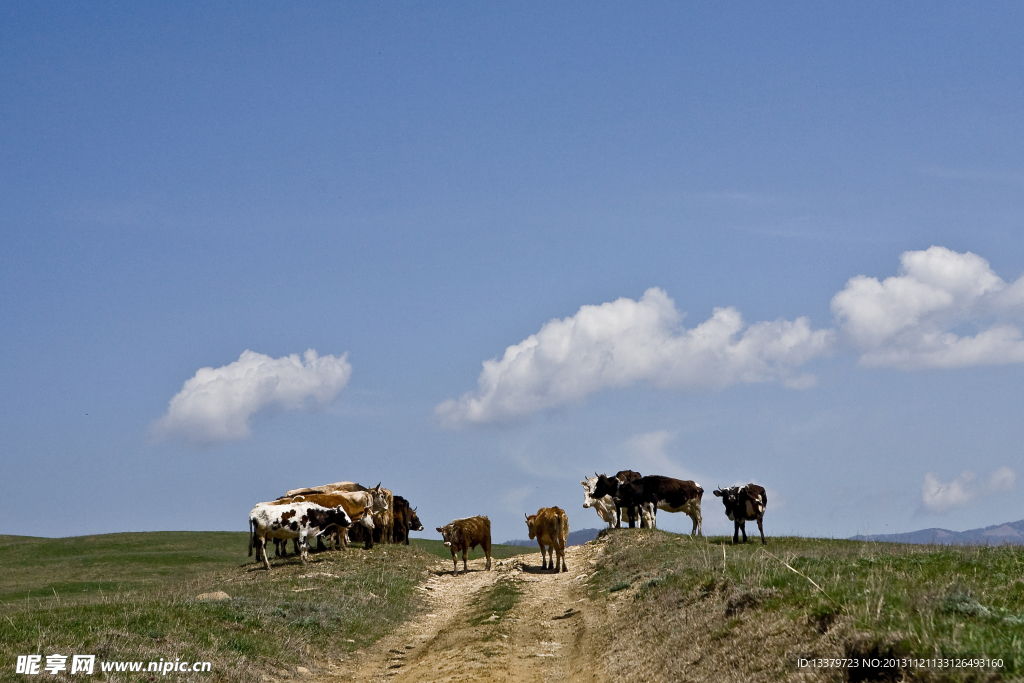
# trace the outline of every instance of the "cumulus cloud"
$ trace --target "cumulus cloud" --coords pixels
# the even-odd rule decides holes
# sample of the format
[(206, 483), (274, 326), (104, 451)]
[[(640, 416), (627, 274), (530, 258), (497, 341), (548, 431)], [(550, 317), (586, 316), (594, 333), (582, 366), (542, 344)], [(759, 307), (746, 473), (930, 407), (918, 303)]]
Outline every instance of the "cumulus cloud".
[(1009, 492), (1015, 486), (1016, 473), (1008, 467), (1003, 466), (991, 474), (984, 486), (975, 485), (977, 476), (974, 472), (964, 471), (955, 480), (943, 484), (935, 473), (930, 472), (925, 475), (922, 491), (922, 506), (932, 512), (940, 513), (966, 506), (978, 496), (987, 493), (993, 494)]
[(316, 409), (327, 404), (336, 397), (348, 382), (352, 368), (345, 356), (320, 356), (310, 348), (301, 359), (297, 353), (276, 359), (246, 349), (237, 361), (218, 368), (202, 367), (171, 400), (167, 413), (153, 425), (153, 433), (160, 438), (172, 437), (198, 445), (249, 437), (251, 420), (258, 413), (275, 409), (282, 410)]
[[(900, 274), (883, 280), (859, 275), (850, 279), (845, 288), (833, 297), (831, 307), (843, 334), (861, 352), (860, 363), (869, 366), (888, 366), (906, 369), (963, 367), (979, 365), (1024, 362), (1024, 337), (1019, 322), (1024, 309), (1024, 277), (1009, 285), (995, 274), (985, 259), (971, 252), (959, 253), (937, 245), (923, 251), (909, 251), (902, 254)], [(974, 334), (963, 334), (964, 327)]]
[(476, 391), (438, 405), (435, 412), (445, 426), (506, 421), (526, 416), (538, 410), (575, 403), (600, 390), (643, 382), (656, 386), (674, 388), (719, 388), (742, 382), (782, 381), (797, 389), (813, 385), (813, 377), (793, 375), (796, 367), (828, 350), (833, 334), (830, 330), (812, 330), (807, 318), (746, 324), (735, 308), (715, 308), (712, 317), (690, 330), (681, 326), (682, 315), (670, 297), (660, 288), (651, 288), (637, 301), (625, 298), (599, 305), (585, 305), (572, 317), (548, 321), (537, 333), (508, 348), (500, 359), (485, 360)]

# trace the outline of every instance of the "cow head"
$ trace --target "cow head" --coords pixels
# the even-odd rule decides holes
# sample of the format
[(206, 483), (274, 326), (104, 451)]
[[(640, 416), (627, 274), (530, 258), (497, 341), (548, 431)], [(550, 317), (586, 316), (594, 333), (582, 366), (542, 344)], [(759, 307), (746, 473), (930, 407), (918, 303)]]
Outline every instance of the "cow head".
[(377, 486), (368, 490), (372, 497), (372, 505), (374, 512), (383, 512), (388, 510), (388, 506), (386, 494), (379, 483)]
[(536, 537), (536, 521), (537, 515), (526, 515), (526, 523), (528, 527), (529, 535), (529, 539), (532, 540)]
[(423, 531), (424, 528), (416, 513), (416, 508), (412, 508), (409, 512), (410, 518), (409, 531)]
[(443, 527), (437, 527), (436, 531), (442, 535), (445, 546), (450, 548), (452, 545), (453, 532), (455, 528), (453, 525), (447, 525)]
[(618, 493), (620, 481), (614, 477), (610, 478), (602, 474), (598, 476), (591, 495), (595, 499), (600, 499), (607, 495), (615, 497)]
[(590, 477), (592, 478), (587, 478), (581, 481), (581, 485), (584, 487), (585, 493), (585, 498), (583, 506), (585, 508), (592, 507), (595, 502), (593, 495), (594, 487), (598, 477)]
[(713, 491), (714, 495), (723, 499), (723, 502), (726, 507), (730, 509), (736, 506), (738, 502), (739, 494), (741, 489), (737, 486), (721, 488), (721, 487)]
[(366, 528), (372, 530), (374, 527), (374, 523), (372, 517), (372, 506), (366, 506), (362, 511), (353, 521), (360, 523)]

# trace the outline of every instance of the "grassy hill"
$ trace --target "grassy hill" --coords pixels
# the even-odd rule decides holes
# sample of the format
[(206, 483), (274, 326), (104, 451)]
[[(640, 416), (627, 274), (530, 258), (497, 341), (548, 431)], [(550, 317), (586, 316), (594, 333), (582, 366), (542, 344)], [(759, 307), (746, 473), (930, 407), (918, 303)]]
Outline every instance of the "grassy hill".
[(760, 543), (732, 546), (727, 538), (695, 539), (659, 531), (616, 530), (599, 541), (606, 546), (601, 561), (589, 578), (590, 598), (624, 604), (620, 612), (629, 615), (615, 631), (609, 674), (633, 680), (673, 680), (673, 672), (687, 671), (687, 680), (778, 680), (813, 673), (813, 680), (843, 680), (844, 671), (797, 669), (797, 657), (879, 658), (988, 656), (1003, 658), (1002, 668), (861, 667), (845, 672), (848, 680), (919, 680), (928, 681), (1021, 680), (1024, 666), (1024, 547), (941, 547), (798, 538), (770, 538), (766, 549)]
[[(1021, 680), (1024, 658), (1024, 547), (921, 546), (820, 539), (770, 538), (766, 549), (755, 543), (733, 547), (726, 538), (696, 539), (660, 531), (623, 529), (603, 534), (601, 561), (586, 575), (590, 600), (610, 602), (613, 640), (607, 659), (614, 680), (668, 680), (685, 670), (690, 680), (778, 680), (797, 676), (804, 680), (877, 680), (885, 671), (797, 670), (797, 656), (822, 657), (980, 655), (1004, 658), (1003, 669), (908, 669), (891, 674), (924, 681)], [(17, 654), (95, 654), (99, 660), (185, 659), (212, 662), (216, 681), (260, 681), (263, 674), (306, 668), (316, 671), (325, 661), (368, 646), (415, 612), (421, 604), (416, 588), (439, 558), (452, 558), (440, 541), (414, 539), (412, 546), (387, 546), (316, 554), (306, 566), (293, 557), (275, 561), (269, 573), (248, 558), (246, 533), (165, 532), (116, 534), (62, 539), (0, 537), (0, 680), (26, 680), (13, 673)], [(534, 549), (494, 545), (492, 554), (498, 559)], [(221, 602), (198, 601), (198, 594), (224, 590), (231, 599)]]
[[(96, 654), (98, 660), (136, 660), (183, 659), (212, 662), (216, 681), (258, 681), (266, 670), (291, 669), (298, 665), (313, 669), (322, 658), (367, 646), (407, 617), (419, 604), (414, 589), (438, 557), (452, 558), (441, 541), (413, 539), (411, 546), (386, 546), (315, 554), (307, 566), (294, 557), (273, 561), (271, 573), (261, 569), (247, 556), (248, 534), (241, 532), (158, 532), (113, 534), (56, 539), (0, 535), (0, 680), (23, 680), (13, 672), (18, 654)], [(196, 595), (224, 590), (232, 599), (222, 602), (198, 602)], [(503, 559), (524, 550), (495, 544), (491, 555)], [(470, 557), (483, 556), (478, 549)]]

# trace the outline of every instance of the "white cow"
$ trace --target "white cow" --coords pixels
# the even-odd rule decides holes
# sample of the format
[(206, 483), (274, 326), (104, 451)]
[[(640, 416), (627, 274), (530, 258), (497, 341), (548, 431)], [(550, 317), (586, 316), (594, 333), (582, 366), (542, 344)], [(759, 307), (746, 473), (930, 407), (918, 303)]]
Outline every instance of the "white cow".
[(585, 491), (585, 498), (583, 506), (585, 508), (593, 507), (601, 519), (605, 521), (609, 524), (609, 528), (614, 528), (616, 521), (616, 507), (613, 499), (610, 495), (597, 499), (593, 498), (592, 494), (597, 481), (597, 476), (584, 479), (581, 483)]

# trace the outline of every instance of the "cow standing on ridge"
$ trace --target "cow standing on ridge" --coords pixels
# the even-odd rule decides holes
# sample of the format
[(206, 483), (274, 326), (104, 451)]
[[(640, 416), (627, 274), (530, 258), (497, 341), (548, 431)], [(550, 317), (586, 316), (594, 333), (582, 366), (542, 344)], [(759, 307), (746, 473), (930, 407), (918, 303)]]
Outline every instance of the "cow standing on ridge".
[(423, 531), (424, 528), (416, 513), (416, 508), (412, 508), (406, 499), (401, 496), (393, 496), (394, 507), (393, 509), (394, 525), (393, 540), (395, 544), (402, 543), (409, 546), (409, 535), (410, 531)]
[(601, 519), (607, 523), (609, 528), (614, 528), (617, 520), (617, 510), (613, 498), (607, 495), (600, 498), (594, 498), (593, 493), (598, 477), (594, 476), (582, 480), (581, 483), (585, 491), (584, 508), (594, 508)]
[(553, 569), (557, 574), (559, 571), (568, 572), (565, 560), (565, 546), (569, 531), (568, 519), (564, 511), (560, 507), (541, 508), (535, 515), (527, 515), (526, 520), (530, 540), (536, 538), (541, 549), (543, 569)]
[(733, 544), (738, 543), (738, 536), (742, 531), (743, 543), (747, 543), (747, 536), (745, 532), (745, 521), (756, 521), (760, 532), (762, 543), (766, 545), (762, 521), (767, 502), (767, 496), (764, 487), (751, 483), (743, 487), (736, 486), (717, 489), (713, 492), (715, 496), (722, 498), (726, 511), (727, 517), (734, 522), (734, 529)]
[[(594, 497), (611, 495), (615, 501), (617, 508), (631, 508), (642, 511), (641, 526), (656, 527), (656, 513), (659, 508), (671, 512), (685, 512), (693, 521), (692, 535), (702, 535), (701, 501), (704, 489), (695, 482), (656, 475), (652, 475), (620, 484), (617, 479), (600, 475), (595, 486)], [(617, 520), (616, 528), (621, 528), (621, 513)]]
[[(611, 492), (613, 490), (617, 491), (619, 486), (625, 483), (641, 479), (641, 474), (631, 470), (619, 471), (614, 477), (609, 478), (604, 475), (598, 475), (595, 471), (596, 481), (593, 488), (588, 493), (595, 500), (605, 499), (607, 503), (609, 496), (614, 509), (615, 528), (621, 528), (621, 507), (627, 507), (627, 517), (630, 528), (635, 528), (635, 523), (639, 515), (639, 511), (633, 507), (624, 506), (619, 504)], [(600, 494), (596, 494), (597, 482), (605, 481)], [(588, 480), (584, 480), (583, 484), (586, 488)], [(643, 526), (643, 521), (641, 517), (641, 526)], [(587, 507), (586, 500), (583, 506)]]
[[(343, 529), (337, 529), (329, 536), (328, 541), (335, 547), (347, 548), (349, 532), (360, 525), (371, 532), (374, 527), (372, 515), (372, 505), (366, 505), (365, 495), (357, 492), (336, 491), (332, 493), (297, 495), (280, 498), (265, 505), (286, 505), (292, 503), (308, 502), (329, 508), (342, 507), (349, 516), (352, 522), (351, 526)], [(322, 536), (318, 536), (318, 550), (323, 550)], [(366, 549), (372, 548), (372, 544), (368, 538)]]
[(254, 545), (257, 551), (257, 563), (261, 558), (267, 570), (271, 567), (266, 552), (266, 542), (268, 538), (287, 540), (296, 538), (299, 542), (301, 559), (304, 564), (308, 559), (308, 546), (307, 539), (309, 535), (318, 536), (333, 528), (350, 526), (351, 520), (342, 506), (327, 508), (311, 503), (294, 503), (282, 505), (275, 505), (262, 503), (255, 506), (249, 516), (250, 537), (249, 556), (252, 557)]

